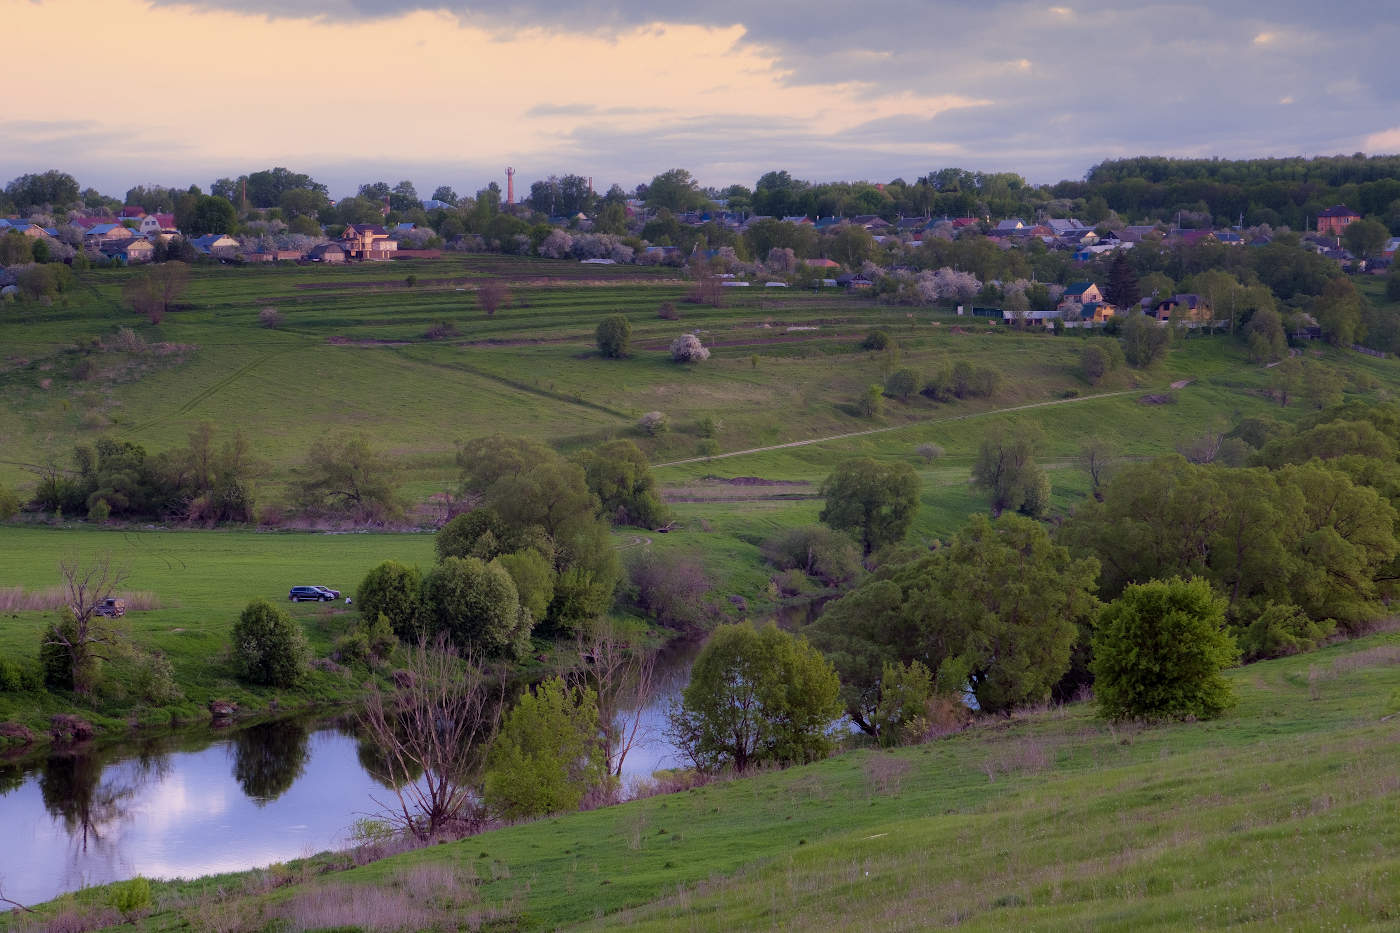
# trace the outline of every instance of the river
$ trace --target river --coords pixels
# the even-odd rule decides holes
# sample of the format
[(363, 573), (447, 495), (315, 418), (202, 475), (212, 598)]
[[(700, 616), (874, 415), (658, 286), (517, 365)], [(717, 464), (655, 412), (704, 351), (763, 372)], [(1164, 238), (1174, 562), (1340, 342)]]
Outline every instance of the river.
[[(245, 870), (349, 845), (355, 820), (373, 816), (394, 795), (374, 774), (374, 756), (348, 723), (287, 719), (231, 730), (160, 736), (142, 742), (62, 753), (20, 763), (0, 761), (0, 894), (24, 904), (42, 902), (69, 890), (138, 876), (166, 879)], [(623, 764), (623, 787), (628, 792), (656, 771), (686, 765), (666, 735), (666, 713), (683, 689), (702, 643), (681, 641), (662, 649), (655, 662), (655, 689), (641, 710), (639, 734)], [(785, 606), (773, 617), (783, 628), (801, 628), (819, 614), (821, 603)]]
[[(266, 723), (230, 731), (161, 736), (141, 743), (63, 753), (21, 763), (0, 763), (0, 893), (23, 904), (41, 902), (69, 890), (138, 876), (163, 879), (245, 870), (348, 845), (355, 820), (372, 815), (393, 795), (373, 774), (374, 757), (348, 724), (291, 719)], [(668, 646), (657, 659), (656, 692), (642, 710), (640, 734), (624, 763), (624, 786), (630, 788), (656, 770), (682, 764), (665, 735), (665, 712), (685, 684), (698, 644)]]

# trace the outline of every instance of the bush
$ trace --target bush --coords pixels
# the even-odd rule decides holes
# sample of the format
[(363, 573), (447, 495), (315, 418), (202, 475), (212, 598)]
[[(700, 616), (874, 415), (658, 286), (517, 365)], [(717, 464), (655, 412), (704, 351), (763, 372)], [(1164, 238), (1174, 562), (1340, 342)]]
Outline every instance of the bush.
[(684, 334), (673, 341), (670, 347), (670, 356), (673, 361), (685, 363), (703, 361), (709, 359), (710, 351), (704, 347), (699, 338), (693, 334)]
[(933, 675), (926, 666), (916, 659), (906, 663), (884, 661), (877, 705), (873, 717), (873, 723), (879, 743), (885, 748), (915, 742), (923, 734), (927, 709), (934, 696)]
[(658, 436), (666, 432), (669, 426), (667, 416), (661, 411), (651, 411), (643, 415), (638, 422), (638, 428), (645, 434), (649, 436)]
[(103, 524), (109, 519), (111, 511), (110, 507), (105, 499), (99, 498), (88, 508), (88, 520), (95, 524)]
[(134, 660), (131, 675), (131, 688), (134, 694), (144, 701), (154, 705), (165, 705), (179, 700), (182, 694), (175, 682), (172, 665), (167, 657), (161, 652), (140, 652)]
[(855, 579), (862, 571), (860, 547), (850, 537), (836, 530), (819, 525), (814, 525), (790, 530), (765, 542), (762, 547), (763, 556), (780, 570), (797, 569), (829, 586), (841, 586)]
[(280, 326), (283, 322), (283, 315), (276, 307), (265, 307), (259, 311), (259, 324), (265, 328), (274, 329)]
[(394, 634), (401, 638), (415, 640), (419, 639), (423, 622), (422, 577), (418, 569), (390, 560), (382, 563), (371, 570), (361, 582), (356, 593), (356, 603), (362, 619), (386, 618)]
[(884, 403), (882, 387), (876, 384), (871, 384), (863, 395), (857, 400), (856, 407), (858, 413), (861, 417), (872, 419), (879, 417), (883, 412)]
[(1253, 622), (1239, 633), (1238, 640), (1245, 659), (1252, 660), (1281, 657), (1314, 650), (1336, 628), (1333, 620), (1313, 621), (1300, 607), (1270, 602)]
[(633, 601), (640, 610), (666, 627), (677, 629), (692, 629), (702, 627), (706, 614), (705, 600), (712, 586), (699, 560), (682, 554), (659, 554), (648, 550), (642, 552), (629, 563), (628, 574)]
[(608, 760), (600, 741), (598, 698), (592, 689), (570, 688), (557, 676), (524, 693), (507, 718), (489, 753), (482, 794), (489, 808), (502, 818), (513, 819), (577, 810), (586, 793), (608, 781)]
[(1101, 713), (1113, 720), (1207, 719), (1217, 717), (1234, 702), (1230, 685), (1220, 672), (1239, 661), (1239, 649), (1224, 628), (1225, 603), (1204, 579), (1175, 579), (1130, 586), (1100, 613), (1093, 639), (1094, 692)]
[(19, 496), (12, 490), (0, 484), (0, 520), (7, 520), (11, 518), (19, 511), (21, 504)]
[(680, 314), (672, 302), (663, 302), (657, 313), (658, 318), (665, 320), (679, 320)]
[(304, 634), (296, 622), (286, 612), (259, 598), (250, 602), (234, 625), (231, 634), (234, 664), (240, 679), (256, 684), (289, 688), (299, 682), (307, 671), (310, 653)]
[(111, 885), (108, 894), (108, 903), (130, 921), (136, 913), (152, 907), (152, 901), (150, 883), (145, 877), (138, 877)]
[(868, 332), (860, 345), (861, 349), (868, 350), (883, 350), (889, 347), (891, 341), (889, 335), (886, 331), (879, 329), (874, 329)]
[(473, 647), (492, 654), (522, 655), (528, 648), (534, 619), (520, 604), (517, 590), (509, 573), (496, 563), (488, 564), (476, 557), (450, 557), (443, 560), (424, 580), (423, 590), (426, 612), (436, 631), (445, 632), (459, 648)]
[(933, 443), (926, 443), (918, 445), (914, 451), (927, 462), (931, 463), (934, 460), (943, 456), (945, 451), (940, 445)]
[(890, 374), (885, 383), (884, 394), (902, 401), (906, 401), (919, 390), (919, 379), (917, 374), (913, 369), (903, 368)]
[(8, 658), (0, 658), (0, 692), (17, 692), (41, 689), (44, 681), (41, 671), (30, 663)]
[(603, 319), (599, 324), (596, 331), (596, 340), (599, 351), (605, 357), (613, 359), (626, 358), (630, 353), (631, 326), (626, 317), (620, 314), (613, 314)]

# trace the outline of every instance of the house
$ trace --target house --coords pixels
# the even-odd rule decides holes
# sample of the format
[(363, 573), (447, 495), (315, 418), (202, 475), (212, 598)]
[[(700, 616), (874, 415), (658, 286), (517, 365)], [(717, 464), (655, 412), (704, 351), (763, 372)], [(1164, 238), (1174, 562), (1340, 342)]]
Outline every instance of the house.
[(1319, 212), (1317, 218), (1317, 224), (1316, 229), (1319, 234), (1340, 235), (1347, 225), (1362, 218), (1360, 214), (1343, 205), (1337, 205)]
[(34, 238), (40, 238), (48, 235), (43, 227), (37, 224), (26, 220), (0, 220), (0, 233), (16, 232)]
[(1090, 281), (1082, 281), (1069, 284), (1062, 296), (1058, 307), (1063, 308), (1067, 305), (1081, 306), (1086, 304), (1105, 301), (1104, 296), (1096, 284)]
[(1092, 301), (1082, 304), (1079, 308), (1081, 320), (1101, 324), (1105, 323), (1115, 315), (1117, 311), (1116, 307), (1108, 302), (1098, 301)]
[(1045, 225), (1051, 228), (1054, 235), (1061, 236), (1088, 229), (1084, 224), (1076, 219), (1049, 219), (1045, 221)]
[(297, 262), (303, 258), (303, 253), (298, 250), (283, 250), (275, 249), (266, 251), (244, 253), (244, 259), (248, 262)]
[(1392, 259), (1400, 245), (1400, 237), (1393, 237), (1388, 239), (1382, 250), (1381, 254), (1383, 258)]
[(133, 237), (128, 239), (103, 243), (100, 248), (103, 255), (129, 265), (153, 261), (155, 248), (149, 241), (138, 237)]
[(426, 211), (439, 210), (450, 210), (457, 206), (449, 202), (435, 199), (428, 199), (421, 201), (422, 208)]
[(1155, 304), (1153, 315), (1157, 321), (1164, 323), (1170, 321), (1172, 313), (1180, 313), (1190, 324), (1199, 324), (1212, 321), (1214, 316), (1210, 305), (1197, 294), (1178, 294)]
[(1217, 241), (1224, 245), (1237, 246), (1243, 245), (1245, 241), (1240, 234), (1230, 231), (1221, 231), (1214, 234)]
[(189, 241), (192, 247), (201, 254), (221, 259), (230, 259), (238, 252), (240, 244), (233, 238), (224, 234), (207, 234)]
[(803, 264), (809, 268), (830, 269), (835, 269), (840, 268), (840, 264), (830, 259), (824, 258), (810, 259), (803, 260)]
[(864, 227), (867, 231), (884, 230), (890, 229), (893, 225), (876, 215), (858, 215), (852, 218), (850, 223)]
[(782, 222), (800, 225), (812, 225), (812, 220), (805, 215), (789, 215), (781, 218)]
[(865, 289), (873, 287), (873, 282), (862, 274), (858, 273), (853, 275), (848, 274), (840, 276), (836, 280), (837, 286), (855, 289)]
[(345, 253), (340, 244), (333, 242), (318, 245), (310, 250), (306, 257), (309, 261), (329, 263), (341, 263), (345, 261)]
[(1022, 230), (1027, 226), (1021, 218), (1014, 217), (999, 221), (994, 228), (994, 232), (1001, 233), (1012, 231)]
[(389, 259), (397, 248), (398, 244), (382, 226), (375, 224), (352, 224), (346, 227), (341, 237), (341, 245), (347, 258), (366, 260), (375, 259)]
[(134, 219), (138, 220), (146, 216), (146, 212), (140, 205), (127, 205), (122, 208), (119, 216), (121, 220)]
[(1126, 242), (1140, 242), (1157, 232), (1157, 227), (1154, 225), (1128, 225), (1118, 232), (1119, 238)]
[(174, 214), (148, 214), (141, 218), (136, 229), (137, 233), (144, 237), (148, 237), (164, 233), (176, 233)]
[(93, 226), (84, 233), (84, 245), (100, 248), (105, 244), (113, 242), (120, 242), (137, 236), (132, 230), (117, 223), (103, 223)]
[(1216, 239), (1214, 232), (1208, 229), (1178, 229), (1171, 231), (1171, 239), (1185, 245), (1195, 245)]

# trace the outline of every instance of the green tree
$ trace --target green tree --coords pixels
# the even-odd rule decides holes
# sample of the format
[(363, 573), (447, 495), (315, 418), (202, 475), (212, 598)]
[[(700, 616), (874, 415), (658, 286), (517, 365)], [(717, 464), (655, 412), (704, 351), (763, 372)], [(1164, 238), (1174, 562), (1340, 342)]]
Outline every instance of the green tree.
[(424, 608), (422, 602), (422, 576), (417, 567), (411, 567), (389, 559), (369, 571), (358, 586), (355, 599), (361, 618), (371, 623), (382, 615), (387, 618), (395, 634), (402, 639), (416, 641), (421, 637), (424, 620)]
[(508, 573), (515, 585), (521, 606), (529, 611), (533, 619), (544, 620), (553, 598), (557, 576), (550, 562), (536, 548), (527, 548), (522, 550), (497, 556), (493, 561)]
[(190, 237), (197, 237), (209, 234), (229, 234), (237, 228), (237, 213), (233, 204), (224, 198), (212, 196), (198, 196), (194, 201), (187, 221), (179, 226), (183, 234)]
[(999, 515), (1009, 508), (1033, 517), (1040, 517), (1047, 511), (1049, 503), (1049, 481), (1045, 471), (1033, 460), (1041, 441), (1041, 436), (1035, 427), (1008, 425), (989, 431), (984, 437), (972, 470), (974, 484), (990, 493), (993, 515)]
[(893, 747), (915, 739), (917, 726), (925, 714), (929, 700), (934, 696), (933, 676), (924, 664), (916, 659), (907, 663), (887, 662), (883, 665), (880, 681), (880, 692), (874, 715), (875, 734), (883, 747)]
[(906, 401), (913, 395), (919, 391), (920, 383), (918, 375), (914, 370), (907, 368), (902, 368), (890, 374), (886, 381), (884, 389), (884, 394), (902, 401)]
[(674, 213), (681, 213), (704, 206), (708, 200), (691, 175), (687, 170), (676, 168), (655, 176), (647, 187), (646, 202), (648, 210), (666, 209)]
[(818, 520), (835, 529), (847, 532), (860, 543), (864, 554), (869, 554), (885, 546), (902, 540), (908, 532), (919, 505), (919, 479), (912, 466), (906, 463), (882, 463), (870, 458), (856, 458), (842, 463), (826, 478), (821, 490), (826, 502)]
[(489, 752), (483, 786), (483, 797), (491, 811), (508, 820), (576, 810), (586, 794), (609, 781), (607, 756), (601, 740), (597, 696), (591, 688), (569, 688), (561, 677), (553, 677), (526, 691), (508, 715)]
[(1343, 229), (1342, 239), (1348, 250), (1360, 259), (1370, 259), (1379, 255), (1391, 233), (1385, 225), (1374, 219), (1362, 219), (1350, 223)]
[(295, 686), (307, 672), (310, 650), (301, 628), (287, 613), (262, 598), (249, 603), (233, 626), (231, 633), (232, 656), (239, 678), (251, 683), (279, 687)]
[(1147, 368), (1165, 356), (1169, 347), (1171, 337), (1169, 329), (1162, 327), (1153, 319), (1145, 315), (1135, 314), (1128, 314), (1120, 328), (1120, 338), (1125, 359), (1132, 366), (1138, 368)]
[(610, 314), (598, 322), (598, 331), (595, 336), (598, 341), (598, 351), (610, 360), (622, 360), (631, 355), (631, 323), (621, 314)]
[(1095, 627), (1092, 668), (1096, 703), (1104, 716), (1116, 720), (1205, 719), (1217, 717), (1233, 703), (1232, 689), (1221, 671), (1238, 663), (1239, 651), (1233, 638), (1224, 630), (1225, 600), (1215, 594), (1207, 580), (1174, 578), (1129, 586), (1120, 597), (1104, 608)]
[(1127, 251), (1121, 249), (1115, 252), (1110, 268), (1105, 298), (1125, 313), (1136, 313), (1142, 294), (1139, 280)]
[(717, 628), (697, 658), (679, 706), (670, 713), (670, 733), (679, 747), (700, 768), (712, 769), (728, 766), (741, 773), (752, 765), (769, 762), (783, 764), (809, 762), (826, 754), (833, 744), (827, 729), (841, 711), (838, 677), (829, 663), (801, 637), (786, 633), (771, 625), (757, 630), (747, 623)]
[(436, 631), (446, 633), (459, 648), (480, 650), (490, 654), (521, 656), (528, 650), (533, 621), (528, 611), (521, 606), (517, 589), (509, 573), (501, 565), (487, 563), (476, 557), (450, 557), (441, 561), (424, 579), (423, 600), (429, 621)]
[(1312, 305), (1312, 313), (1321, 327), (1325, 338), (1331, 343), (1341, 346), (1350, 346), (1364, 337), (1364, 328), (1362, 322), (1362, 296), (1347, 278), (1339, 277), (1329, 281)]
[(310, 511), (350, 515), (361, 521), (386, 521), (402, 516), (403, 506), (397, 487), (398, 473), (390, 459), (377, 453), (363, 435), (353, 434), (341, 437), (323, 437), (314, 441), (302, 466), (296, 471), (293, 481), (293, 499), (297, 506)]
[(588, 489), (600, 501), (600, 514), (617, 524), (628, 524), (651, 528), (658, 527), (666, 521), (667, 513), (656, 491), (655, 482), (646, 456), (632, 440), (618, 439), (583, 452), (574, 458), (584, 471)]

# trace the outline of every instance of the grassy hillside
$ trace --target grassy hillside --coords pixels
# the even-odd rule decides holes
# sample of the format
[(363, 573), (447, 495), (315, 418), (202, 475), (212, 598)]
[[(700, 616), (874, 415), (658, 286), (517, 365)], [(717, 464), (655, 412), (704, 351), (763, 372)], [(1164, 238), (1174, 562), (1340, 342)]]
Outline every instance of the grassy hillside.
[[(258, 872), (156, 886), (156, 910), (141, 929), (256, 929), (281, 917), (289, 930), (352, 924), (367, 929), (487, 924), (496, 929), (963, 929), (1392, 929), (1400, 917), (1400, 780), (1393, 765), (1400, 734), (1400, 635), (1385, 634), (1231, 672), (1240, 705), (1220, 721), (1141, 728), (1111, 728), (1081, 704), (999, 720), (913, 749), (851, 752), (818, 764), (514, 827), (352, 868), (350, 857), (328, 856)], [(50, 908), (78, 913), (104, 898), (95, 889)]]
[[(16, 303), (0, 311), (0, 438), (0, 483), (26, 490), (34, 480), (26, 465), (69, 457), (73, 446), (110, 434), (158, 451), (179, 445), (201, 421), (245, 432), (268, 469), (258, 488), (259, 503), (276, 504), (285, 492), (287, 473), (320, 434), (362, 431), (403, 465), (407, 494), (419, 500), (454, 485), (457, 442), (497, 431), (540, 438), (567, 452), (609, 437), (631, 437), (647, 451), (680, 525), (670, 535), (619, 529), (617, 546), (689, 553), (704, 562), (718, 598), (742, 595), (756, 615), (769, 612), (775, 597), (758, 546), (777, 531), (817, 520), (820, 483), (839, 459), (856, 455), (911, 462), (922, 479), (922, 505), (912, 534), (924, 541), (949, 535), (986, 502), (967, 480), (979, 443), (987, 433), (1026, 423), (1043, 432), (1054, 509), (1065, 512), (1089, 492), (1076, 458), (1087, 436), (1100, 436), (1127, 458), (1147, 458), (1250, 415), (1297, 418), (1306, 403), (1280, 408), (1267, 397), (1271, 371), (1248, 362), (1238, 341), (1222, 336), (1186, 339), (1154, 370), (1119, 372), (1093, 388), (1078, 375), (1079, 337), (1009, 331), (929, 309), (896, 308), (833, 290), (725, 289), (723, 308), (687, 304), (675, 272), (493, 256), (463, 256), (439, 261), (314, 268), (196, 268), (181, 307), (153, 326), (122, 306), (124, 270), (94, 271), (51, 308)], [(262, 535), (246, 532), (49, 530), (0, 527), (0, 587), (46, 588), (57, 584), (56, 559), (68, 550), (111, 550), (132, 572), (129, 588), (153, 593), (161, 608), (129, 617), (137, 642), (169, 653), (192, 705), (237, 689), (215, 658), (234, 615), (251, 597), (279, 597), (294, 583), (319, 582), (351, 591), (368, 568), (387, 558), (430, 564), (432, 543), (424, 536)], [(996, 396), (949, 403), (888, 401), (882, 418), (858, 418), (851, 403), (869, 386), (900, 366), (928, 375), (961, 359), (1000, 372)], [(1345, 372), (1350, 396), (1377, 398), (1400, 390), (1400, 368), (1392, 361), (1317, 346), (1306, 352)], [(592, 350), (596, 323), (614, 311), (626, 314), (634, 329), (632, 358), (605, 361)], [(23, 610), (0, 619), (0, 650), (30, 657), (49, 612)], [(671, 338), (698, 330), (714, 355), (701, 365), (679, 366), (666, 359)], [(326, 649), (350, 618), (304, 611), (315, 647)], [(507, 283), (512, 301), (492, 316), (478, 306), (475, 287), (491, 279)], [(635, 421), (652, 409), (668, 414), (672, 430), (653, 438), (639, 433)], [(895, 345), (883, 352), (863, 351), (859, 341), (875, 325), (890, 331)], [(259, 312), (271, 306), (283, 316), (277, 328), (259, 326)], [(921, 443), (939, 444), (945, 454), (928, 462), (915, 451)], [(680, 320), (657, 317), (664, 302), (674, 305)], [(19, 707), (0, 694), (0, 719)], [(702, 438), (701, 421), (714, 423), (714, 440)], [(427, 332), (444, 325), (449, 336), (429, 340)], [(318, 674), (331, 695), (340, 684)]]

